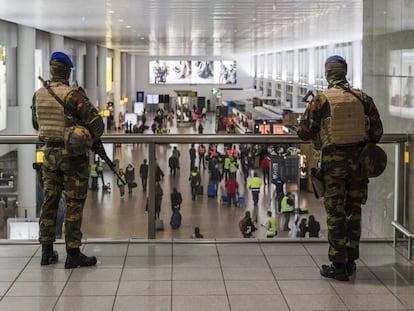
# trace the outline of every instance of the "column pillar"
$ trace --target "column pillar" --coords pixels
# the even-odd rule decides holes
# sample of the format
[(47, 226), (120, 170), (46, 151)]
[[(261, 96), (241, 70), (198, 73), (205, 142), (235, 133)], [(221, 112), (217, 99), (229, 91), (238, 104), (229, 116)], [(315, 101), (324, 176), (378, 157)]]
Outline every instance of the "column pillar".
[[(35, 68), (34, 53), (36, 45), (36, 32), (34, 28), (18, 25), (17, 54), (17, 94), (20, 94), (17, 98), (17, 103), (19, 111), (19, 134), (34, 134), (35, 132), (32, 126), (31, 110), (32, 98), (35, 91)], [(32, 166), (35, 159), (35, 145), (26, 145), (22, 144), (17, 147), (18, 152), (17, 175), (18, 207), (18, 217), (36, 218), (36, 173)]]
[(94, 106), (98, 106), (97, 87), (97, 46), (93, 44), (86, 44), (86, 51), (85, 78), (86, 76), (85, 84), (85, 88), (88, 96), (91, 102)]
[(66, 52), (64, 50), (64, 37), (60, 35), (54, 34), (50, 34), (50, 54), (56, 51)]
[(106, 62), (107, 52), (106, 48), (102, 46), (98, 46), (98, 65), (97, 72), (98, 76), (97, 78), (98, 84), (97, 82), (98, 90), (98, 96), (99, 108), (102, 109), (106, 109), (107, 105), (106, 78)]
[(120, 108), (121, 90), (121, 54), (119, 50), (114, 50), (113, 71), (113, 83), (114, 105), (114, 115), (115, 123), (117, 128), (120, 126), (119, 121), (118, 115), (121, 110)]

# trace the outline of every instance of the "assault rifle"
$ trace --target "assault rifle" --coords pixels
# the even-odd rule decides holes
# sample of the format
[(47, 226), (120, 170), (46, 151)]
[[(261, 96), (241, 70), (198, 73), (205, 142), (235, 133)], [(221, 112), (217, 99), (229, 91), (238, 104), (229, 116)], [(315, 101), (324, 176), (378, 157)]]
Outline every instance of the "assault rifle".
[(309, 97), (313, 97), (310, 99), (312, 100), (315, 96), (312, 90), (308, 90), (307, 92), (302, 99), (303, 102), (310, 102)]
[(107, 155), (103, 145), (101, 139), (95, 139), (93, 144), (91, 148), (91, 150), (107, 163), (108, 166), (121, 182), (124, 186), (127, 182), (123, 179), (122, 179), (118, 172), (116, 170), (116, 166)]

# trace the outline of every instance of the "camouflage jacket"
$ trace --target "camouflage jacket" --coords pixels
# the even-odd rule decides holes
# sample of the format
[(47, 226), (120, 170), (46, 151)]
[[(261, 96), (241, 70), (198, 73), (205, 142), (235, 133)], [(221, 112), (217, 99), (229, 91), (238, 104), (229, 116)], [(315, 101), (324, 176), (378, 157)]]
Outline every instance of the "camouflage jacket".
[[(297, 130), (297, 134), (303, 141), (312, 140), (317, 148), (318, 142), (318, 137), (322, 120), (330, 116), (330, 106), (326, 96), (322, 93), (314, 98), (308, 105), (303, 115)], [(370, 142), (379, 142), (383, 133), (383, 128), (380, 116), (372, 98), (363, 92), (362, 93), (362, 103), (364, 106), (364, 110), (369, 119), (370, 125), (368, 132), (368, 138)], [(341, 80), (331, 81), (330, 87), (337, 85), (344, 87), (350, 87), (347, 81)]]
[[(102, 118), (99, 114), (96, 108), (91, 104), (89, 99), (86, 95), (82, 88), (74, 88), (69, 92), (65, 98), (65, 104), (73, 108), (72, 111), (75, 115), (72, 119), (75, 124), (77, 119), (86, 127), (88, 128), (91, 134), (95, 138), (99, 138), (103, 134), (104, 128), (104, 124)], [(36, 93), (35, 93), (32, 100), (32, 125), (35, 130), (39, 130), (39, 126), (37, 118), (36, 107)], [(65, 124), (69, 126), (74, 124)], [(70, 114), (67, 110), (65, 113)]]

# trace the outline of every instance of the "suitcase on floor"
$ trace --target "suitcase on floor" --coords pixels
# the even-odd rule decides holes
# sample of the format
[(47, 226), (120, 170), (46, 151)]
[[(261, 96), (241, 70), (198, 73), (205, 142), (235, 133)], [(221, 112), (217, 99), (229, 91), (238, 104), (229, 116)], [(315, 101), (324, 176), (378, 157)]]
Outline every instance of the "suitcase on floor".
[(215, 197), (216, 195), (216, 185), (214, 184), (208, 184), (208, 186), (207, 193), (208, 197)]
[(245, 204), (245, 198), (241, 196), (238, 197), (238, 202), (239, 206), (244, 206)]
[(229, 199), (230, 198), (226, 195), (222, 195), (220, 199), (221, 204), (227, 204)]
[(197, 191), (197, 195), (203, 195), (203, 185), (198, 185)]
[(171, 217), (170, 222), (170, 226), (171, 224), (172, 229), (176, 229), (180, 227), (182, 218), (181, 214), (178, 209), (174, 209), (174, 210)]
[(156, 229), (156, 231), (163, 231), (164, 229), (164, 223), (162, 219), (156, 219), (155, 225)]

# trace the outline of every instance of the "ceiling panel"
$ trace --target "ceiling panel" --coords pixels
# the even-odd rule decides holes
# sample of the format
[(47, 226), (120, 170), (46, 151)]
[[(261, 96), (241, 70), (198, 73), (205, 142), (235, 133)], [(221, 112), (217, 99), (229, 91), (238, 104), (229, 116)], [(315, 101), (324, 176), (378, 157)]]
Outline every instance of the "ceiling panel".
[(228, 0), (224, 1), (208, 0), (105, 0), (72, 1), (62, 0), (0, 0), (0, 19), (89, 42), (136, 54), (156, 56), (178, 56), (182, 55), (197, 56), (207, 55), (216, 56), (239, 54), (251, 54), (310, 45), (323, 42), (355, 40), (362, 35), (362, 0), (341, 1), (333, 0), (317, 1), (301, 0)]

